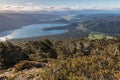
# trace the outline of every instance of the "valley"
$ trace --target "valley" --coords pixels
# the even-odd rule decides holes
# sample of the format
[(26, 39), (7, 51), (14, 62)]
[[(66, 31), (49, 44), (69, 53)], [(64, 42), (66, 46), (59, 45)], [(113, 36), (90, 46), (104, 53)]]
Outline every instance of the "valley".
[[(2, 37), (4, 35), (3, 32), (6, 31), (18, 29), (24, 26), (35, 24), (64, 24), (68, 24), (65, 26), (61, 26), (59, 25), (59, 27), (56, 26), (46, 27), (43, 28), (44, 31), (59, 30), (68, 30), (68, 32), (67, 33), (63, 33), (54, 35), (50, 35), (38, 36), (27, 37), (27, 39), (40, 38), (57, 38), (61, 39), (74, 38), (82, 38), (88, 36), (88, 34), (93, 33), (101, 33), (106, 35), (115, 36), (119, 35), (120, 27), (120, 15), (116, 14), (89, 14), (73, 15), (75, 16), (66, 14), (63, 15), (59, 14), (52, 14), (54, 13), (48, 14), (27, 14), (9, 13), (0, 13), (0, 14), (1, 19), (0, 24), (1, 22), (0, 27), (1, 25), (0, 30), (1, 34), (0, 35)], [(5, 35), (8, 35), (13, 33), (9, 33)]]

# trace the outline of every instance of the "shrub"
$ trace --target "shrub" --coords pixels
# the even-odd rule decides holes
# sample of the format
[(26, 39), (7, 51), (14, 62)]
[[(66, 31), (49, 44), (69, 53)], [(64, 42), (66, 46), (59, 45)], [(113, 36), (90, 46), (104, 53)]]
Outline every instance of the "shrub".
[(2, 68), (7, 68), (11, 67), (15, 64), (22, 60), (25, 60), (29, 58), (27, 54), (22, 51), (21, 47), (13, 45), (12, 43), (8, 42), (4, 43), (0, 43), (0, 46), (3, 46), (1, 47), (0, 48), (0, 59), (1, 57), (0, 61)]
[(34, 61), (30, 61), (24, 60), (26, 61), (21, 61), (14, 66), (16, 70), (16, 71), (20, 71), (25, 69), (29, 69), (34, 67), (38, 68), (42, 68), (46, 66), (44, 65), (46, 64)]

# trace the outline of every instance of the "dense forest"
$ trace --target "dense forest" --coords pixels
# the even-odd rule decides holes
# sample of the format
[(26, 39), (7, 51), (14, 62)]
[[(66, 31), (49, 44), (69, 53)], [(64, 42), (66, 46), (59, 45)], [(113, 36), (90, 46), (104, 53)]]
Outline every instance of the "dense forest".
[(30, 41), (12, 42), (8, 41), (4, 42), (0, 42), (0, 80), (49, 80), (119, 80), (120, 78), (120, 37), (116, 37), (112, 39), (105, 39), (107, 38), (99, 39), (95, 39), (91, 40), (86, 38), (87, 39), (77, 39), (57, 40), (49, 40), (47, 39)]

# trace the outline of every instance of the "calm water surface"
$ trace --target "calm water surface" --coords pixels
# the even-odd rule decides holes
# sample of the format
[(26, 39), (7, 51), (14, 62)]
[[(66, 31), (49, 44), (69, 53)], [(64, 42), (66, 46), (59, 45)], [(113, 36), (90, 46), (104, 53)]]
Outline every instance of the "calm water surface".
[(1, 38), (0, 36), (1, 41), (3, 39), (4, 41), (5, 38), (10, 39), (26, 38), (34, 37), (43, 36), (52, 35), (64, 33), (69, 31), (67, 30), (54, 30), (44, 31), (43, 28), (51, 27), (55, 27), (64, 26), (67, 24), (35, 24), (31, 25), (23, 26), (23, 27), (19, 29), (6, 31), (1, 33), (0, 34)]

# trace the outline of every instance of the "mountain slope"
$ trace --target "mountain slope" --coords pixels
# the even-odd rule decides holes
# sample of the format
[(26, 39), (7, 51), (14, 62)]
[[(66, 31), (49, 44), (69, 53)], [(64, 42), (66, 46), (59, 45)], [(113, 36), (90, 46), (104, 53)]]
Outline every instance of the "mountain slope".
[(58, 15), (44, 14), (25, 14), (11, 13), (0, 13), (0, 32), (6, 31), (7, 30), (19, 28), (23, 26), (32, 24), (36, 24), (41, 22), (44, 23), (43, 19), (44, 20), (46, 20), (46, 21), (50, 19), (56, 18), (60, 17)]

